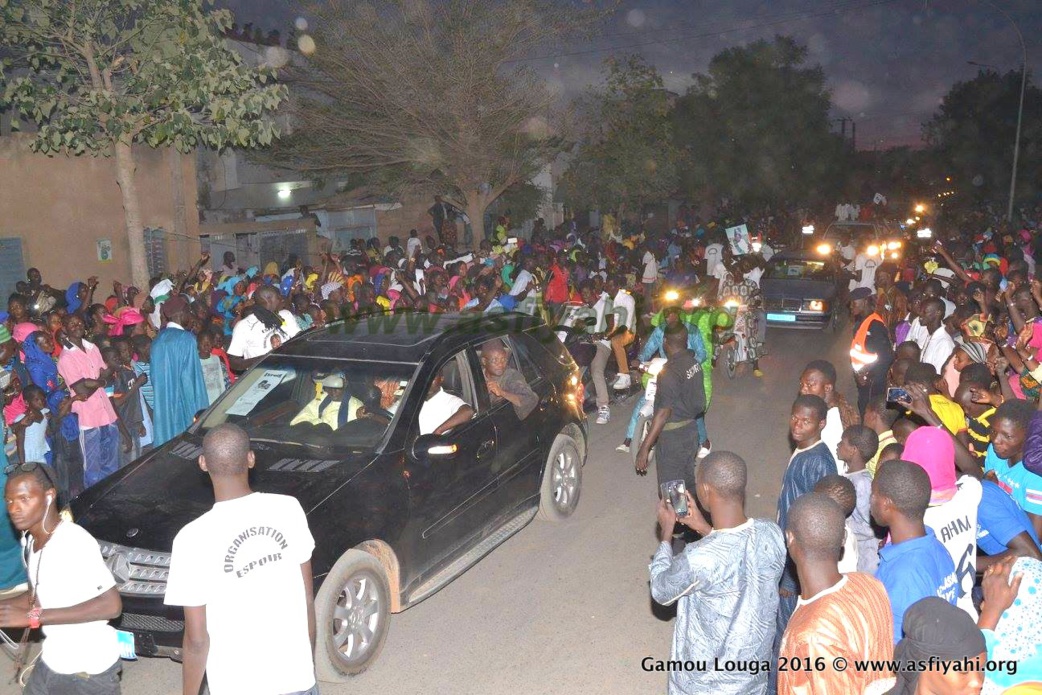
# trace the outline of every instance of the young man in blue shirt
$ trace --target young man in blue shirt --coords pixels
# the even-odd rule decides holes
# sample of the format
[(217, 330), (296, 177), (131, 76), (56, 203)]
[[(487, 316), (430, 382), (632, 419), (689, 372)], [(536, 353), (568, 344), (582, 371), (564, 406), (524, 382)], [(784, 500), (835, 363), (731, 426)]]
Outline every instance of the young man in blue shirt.
[(991, 435), (992, 443), (988, 448), (984, 463), (985, 478), (994, 480), (1027, 514), (1038, 537), (1042, 535), (1042, 477), (1028, 470), (1024, 463), (1025, 451), (1029, 424), (1035, 411), (1032, 404), (1023, 400), (1009, 400), (1002, 404), (991, 418)]
[(939, 596), (955, 606), (958, 590), (958, 583), (953, 562), (949, 553), (923, 521), (931, 496), (930, 480), (925, 470), (917, 464), (899, 460), (890, 460), (880, 465), (872, 484), (871, 514), (876, 523), (889, 529), (890, 542), (880, 550), (879, 564), (875, 575), (883, 584), (889, 595), (894, 622), (894, 643), (900, 640), (905, 611), (920, 599), (930, 596)]
[(1012, 498), (995, 483), (989, 480), (981, 480), (982, 496), (978, 507), (977, 522), (977, 545), (982, 554), (978, 555), (977, 570), (982, 572), (997, 562), (1006, 559), (1001, 555), (1009, 551), (1016, 555), (1042, 560), (1038, 536), (1027, 515)]

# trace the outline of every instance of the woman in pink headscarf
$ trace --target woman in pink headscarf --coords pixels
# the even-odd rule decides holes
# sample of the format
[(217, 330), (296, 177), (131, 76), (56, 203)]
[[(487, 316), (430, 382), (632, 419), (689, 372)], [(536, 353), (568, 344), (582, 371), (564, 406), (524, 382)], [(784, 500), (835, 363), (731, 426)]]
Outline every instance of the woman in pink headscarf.
[(125, 306), (120, 308), (113, 314), (104, 316), (103, 319), (110, 327), (109, 335), (114, 336), (123, 336), (127, 328), (130, 328), (129, 334), (134, 335), (143, 334), (145, 331), (145, 318), (136, 308)]
[(955, 462), (955, 443), (946, 428), (926, 426), (917, 429), (910, 434), (906, 442), (902, 458), (921, 466), (929, 476), (931, 484), (931, 500), (924, 516), (924, 522), (951, 555), (959, 584), (956, 604), (976, 619), (977, 615), (971, 596), (976, 573), (977, 512), (983, 494), (981, 482), (970, 474), (957, 477)]

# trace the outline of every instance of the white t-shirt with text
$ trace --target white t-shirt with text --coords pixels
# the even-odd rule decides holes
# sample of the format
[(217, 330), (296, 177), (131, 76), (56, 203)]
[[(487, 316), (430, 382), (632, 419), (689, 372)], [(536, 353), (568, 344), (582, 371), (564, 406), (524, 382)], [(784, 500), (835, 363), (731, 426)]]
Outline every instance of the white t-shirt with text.
[(279, 317), (283, 319), (282, 329), (269, 329), (258, 319), (252, 314), (241, 320), (234, 326), (231, 342), (227, 351), (229, 355), (248, 360), (265, 355), (299, 333), (299, 327), (295, 319), (290, 312), (284, 310), (279, 312)]
[(216, 503), (212, 509), (187, 525), (175, 536), (165, 599), (167, 605), (192, 607), (205, 606), (207, 627), (210, 643), (206, 669), (210, 692), (214, 695), (278, 695), (308, 690), (316, 683), (308, 626), (308, 616), (301, 565), (310, 561), (315, 544), (303, 510), (296, 498), (277, 494), (253, 493), (237, 499)]
[(978, 616), (974, 607), (971, 594), (975, 580), (976, 554), (977, 512), (982, 496), (982, 486), (978, 480), (969, 476), (961, 476), (957, 482), (958, 489), (954, 497), (948, 502), (927, 508), (924, 517), (924, 524), (933, 529), (937, 539), (942, 543), (954, 562), (956, 575), (959, 583), (957, 605), (976, 620)]

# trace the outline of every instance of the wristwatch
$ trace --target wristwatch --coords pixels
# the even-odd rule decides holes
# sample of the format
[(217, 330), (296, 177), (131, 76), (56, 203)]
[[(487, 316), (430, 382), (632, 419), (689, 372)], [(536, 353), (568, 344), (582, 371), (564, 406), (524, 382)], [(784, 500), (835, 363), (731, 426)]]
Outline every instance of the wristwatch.
[(41, 620), (42, 610), (37, 604), (28, 611), (27, 615), (29, 622), (29, 627), (33, 629), (41, 628)]

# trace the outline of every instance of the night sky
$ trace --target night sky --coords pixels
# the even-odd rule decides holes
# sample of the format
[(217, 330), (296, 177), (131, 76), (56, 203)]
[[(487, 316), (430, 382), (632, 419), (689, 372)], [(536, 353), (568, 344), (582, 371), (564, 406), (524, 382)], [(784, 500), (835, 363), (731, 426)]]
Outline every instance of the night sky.
[[(810, 61), (823, 66), (833, 92), (834, 116), (855, 118), (859, 150), (921, 143), (921, 124), (929, 118), (954, 81), (970, 79), (979, 71), (967, 61), (993, 66), (1004, 72), (1021, 66), (1020, 44), (1010, 23), (986, 0), (623, 0), (619, 11), (607, 21), (598, 39), (588, 43), (563, 47), (557, 55), (533, 60), (530, 64), (569, 95), (599, 81), (603, 60), (613, 53), (639, 53), (659, 67), (668, 88), (681, 93), (691, 84), (691, 74), (705, 69), (712, 55), (725, 48), (780, 34), (792, 35), (810, 49)], [(233, 9), (240, 24), (251, 21), (264, 29), (279, 28), (284, 35), (302, 6), (293, 0), (219, 0), (218, 4)], [(1006, 10), (1019, 25), (1026, 41), (1029, 68), (1036, 76), (1042, 60), (1042, 15), (1038, 0), (992, 0)]]

